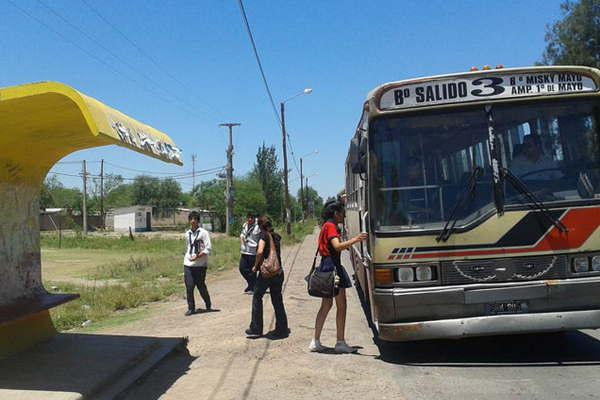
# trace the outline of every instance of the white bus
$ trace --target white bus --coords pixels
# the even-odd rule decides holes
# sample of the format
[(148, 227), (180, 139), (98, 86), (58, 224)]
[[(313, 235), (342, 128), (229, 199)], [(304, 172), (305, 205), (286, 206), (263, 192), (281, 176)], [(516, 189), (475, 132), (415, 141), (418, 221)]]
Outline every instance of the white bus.
[(346, 228), (350, 236), (366, 229), (370, 234), (369, 243), (354, 246), (352, 257), (356, 278), (371, 311), (372, 321), (381, 340), (400, 341), (593, 328), (600, 327), (600, 96), (600, 71), (592, 68), (563, 66), (487, 70), (386, 83), (369, 93), (349, 151), (346, 166)]

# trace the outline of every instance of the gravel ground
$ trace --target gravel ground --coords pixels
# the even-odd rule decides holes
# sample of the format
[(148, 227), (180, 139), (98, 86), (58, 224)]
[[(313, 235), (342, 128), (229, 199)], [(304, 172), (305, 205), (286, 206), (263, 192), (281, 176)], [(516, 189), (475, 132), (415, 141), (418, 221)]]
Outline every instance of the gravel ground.
[[(307, 347), (312, 334), (319, 300), (307, 296), (303, 279), (312, 261), (316, 237), (312, 234), (300, 245), (287, 248), (284, 253), (287, 281), (284, 296), (292, 333), (288, 339), (274, 341), (263, 338), (254, 340), (246, 339), (243, 332), (249, 324), (251, 297), (241, 294), (244, 285), (235, 270), (209, 280), (209, 289), (219, 312), (184, 317), (185, 305), (183, 301), (162, 304), (153, 317), (114, 329), (111, 333), (160, 336), (188, 336), (188, 353), (178, 353), (165, 360), (127, 393), (126, 399), (343, 399), (347, 400), (394, 399), (466, 399), (470, 400), (543, 399), (600, 399), (600, 344), (598, 331), (579, 331), (564, 333), (505, 336), (396, 344), (376, 347), (355, 289), (349, 290), (347, 337), (350, 344), (362, 347), (356, 355), (316, 354), (308, 352)], [(329, 316), (323, 336), (323, 343), (332, 347), (335, 340), (334, 313)], [(265, 295), (265, 323), (272, 321), (272, 306)]]
[[(209, 282), (209, 289), (215, 307), (219, 312), (199, 314), (184, 318), (185, 302), (165, 303), (153, 317), (109, 331), (111, 333), (160, 336), (186, 336), (189, 340), (188, 346), (189, 354), (178, 354), (165, 361), (127, 394), (127, 399), (261, 399), (326, 399), (330, 398), (369, 399), (376, 393), (378, 399), (398, 399), (398, 390), (390, 368), (384, 369), (363, 313), (355, 290), (349, 290), (349, 309), (347, 325), (347, 336), (349, 344), (362, 347), (355, 355), (320, 354), (310, 353), (307, 349), (314, 327), (314, 318), (321, 301), (307, 295), (303, 278), (311, 264), (316, 236), (310, 234), (302, 244), (286, 248), (283, 255), (286, 280), (284, 299), (292, 332), (289, 338), (281, 340), (247, 339), (244, 334), (250, 319), (251, 296), (244, 295), (242, 278), (234, 271), (228, 272), (215, 281)], [(333, 346), (335, 342), (335, 310), (332, 309), (322, 336), (323, 345)], [(265, 300), (265, 333), (273, 324), (272, 307), (267, 294)]]

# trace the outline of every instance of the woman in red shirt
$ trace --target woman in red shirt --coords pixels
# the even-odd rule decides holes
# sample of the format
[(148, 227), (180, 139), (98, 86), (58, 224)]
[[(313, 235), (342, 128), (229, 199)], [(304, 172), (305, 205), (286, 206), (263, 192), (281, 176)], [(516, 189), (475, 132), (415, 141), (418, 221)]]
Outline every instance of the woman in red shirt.
[[(342, 242), (340, 233), (336, 225), (344, 221), (344, 208), (342, 204), (338, 202), (333, 202), (325, 205), (322, 216), (324, 220), (319, 237), (319, 253), (321, 256), (321, 263), (320, 268), (335, 267), (339, 281), (337, 282), (338, 292), (335, 297), (336, 307), (336, 327), (337, 341), (335, 347), (335, 351), (339, 353), (354, 353), (356, 349), (347, 345), (345, 341), (346, 299), (346, 294), (345, 289), (352, 287), (351, 279), (341, 263), (340, 256), (342, 251), (348, 249), (353, 245), (367, 239), (368, 235), (366, 233), (362, 233), (349, 240)], [(309, 346), (310, 351), (316, 352), (325, 350), (327, 348), (320, 344), (320, 338), (326, 317), (333, 304), (333, 298), (322, 298), (321, 306), (316, 317), (314, 337)]]

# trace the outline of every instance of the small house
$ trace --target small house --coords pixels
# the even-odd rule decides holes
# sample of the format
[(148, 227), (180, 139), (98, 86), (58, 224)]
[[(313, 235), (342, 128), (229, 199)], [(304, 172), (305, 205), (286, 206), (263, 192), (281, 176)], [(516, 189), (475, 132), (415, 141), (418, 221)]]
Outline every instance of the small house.
[(131, 230), (136, 232), (151, 231), (152, 227), (152, 206), (132, 206), (130, 207), (118, 208), (111, 210), (110, 214), (112, 214), (113, 230), (116, 232), (127, 232), (131, 227)]

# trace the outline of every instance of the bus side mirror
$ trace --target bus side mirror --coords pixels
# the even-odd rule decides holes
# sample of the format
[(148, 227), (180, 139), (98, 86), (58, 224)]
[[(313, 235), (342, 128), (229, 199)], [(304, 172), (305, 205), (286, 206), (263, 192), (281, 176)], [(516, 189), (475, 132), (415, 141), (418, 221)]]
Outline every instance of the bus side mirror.
[(352, 173), (357, 174), (366, 173), (366, 140), (359, 137), (356, 137), (351, 140), (350, 149), (350, 161), (351, 169)]

